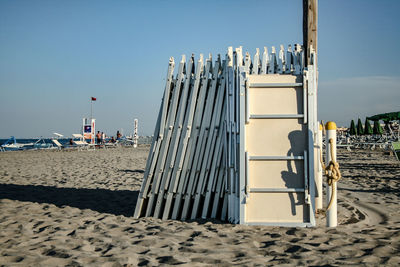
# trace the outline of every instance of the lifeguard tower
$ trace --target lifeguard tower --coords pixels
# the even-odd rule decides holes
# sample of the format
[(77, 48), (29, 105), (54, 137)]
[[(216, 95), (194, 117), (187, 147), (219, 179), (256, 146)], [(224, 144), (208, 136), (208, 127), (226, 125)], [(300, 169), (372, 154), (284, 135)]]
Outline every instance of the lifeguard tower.
[(95, 140), (96, 136), (95, 131), (95, 119), (93, 118), (83, 118), (82, 123), (82, 134), (85, 140), (89, 140), (90, 145), (91, 144), (95, 144)]

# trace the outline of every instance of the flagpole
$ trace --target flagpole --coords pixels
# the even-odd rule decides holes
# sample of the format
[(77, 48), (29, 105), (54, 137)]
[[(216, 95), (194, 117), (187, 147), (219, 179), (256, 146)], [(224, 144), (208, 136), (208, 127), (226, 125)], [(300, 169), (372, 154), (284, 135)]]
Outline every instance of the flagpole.
[(93, 101), (91, 97), (91, 111), (90, 118), (92, 121), (92, 105)]

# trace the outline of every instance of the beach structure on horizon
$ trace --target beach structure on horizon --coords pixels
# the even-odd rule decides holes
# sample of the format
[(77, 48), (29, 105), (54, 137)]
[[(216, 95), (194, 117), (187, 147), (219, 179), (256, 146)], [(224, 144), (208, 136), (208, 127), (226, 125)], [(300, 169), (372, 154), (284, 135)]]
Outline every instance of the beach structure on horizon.
[[(365, 119), (364, 125), (359, 118), (356, 128), (355, 120), (351, 120), (349, 128), (345, 127), (339, 128), (337, 130), (337, 137), (338, 147), (350, 150), (353, 148), (361, 148), (375, 150), (373, 149), (380, 148), (386, 150), (393, 150), (393, 143), (400, 141), (400, 111), (395, 112), (390, 112), (367, 117)], [(370, 121), (374, 122), (372, 127)], [(379, 122), (381, 121), (385, 122), (382, 124)]]
[(2, 144), (1, 143), (0, 150), (1, 151), (13, 151), (22, 150), (25, 148), (29, 147), (33, 147), (34, 143), (17, 143), (16, 137), (12, 136), (11, 137)]
[(95, 133), (95, 123), (96, 119), (92, 118), (83, 118), (82, 123), (82, 135), (85, 140), (90, 140), (90, 144), (94, 145), (96, 136)]

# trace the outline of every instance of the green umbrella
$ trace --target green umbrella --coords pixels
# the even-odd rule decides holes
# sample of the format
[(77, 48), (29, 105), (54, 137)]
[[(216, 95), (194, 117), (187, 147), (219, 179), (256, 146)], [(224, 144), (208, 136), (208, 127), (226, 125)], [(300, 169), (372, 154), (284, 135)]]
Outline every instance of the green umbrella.
[(350, 130), (349, 134), (352, 135), (357, 135), (357, 129), (355, 125), (354, 120), (351, 120)]
[(374, 121), (373, 132), (373, 134), (377, 134), (381, 135), (383, 134), (383, 130), (379, 122), (380, 121)]
[(364, 133), (364, 129), (360, 118), (358, 118), (357, 127), (358, 136), (359, 135), (363, 135)]
[(381, 120), (385, 121), (400, 120), (400, 111), (396, 112), (393, 112), (381, 114), (379, 114), (369, 117), (366, 118), (373, 121), (377, 121)]
[(370, 123), (368, 119), (365, 120), (365, 125), (364, 134), (369, 135), (373, 134), (373, 130)]

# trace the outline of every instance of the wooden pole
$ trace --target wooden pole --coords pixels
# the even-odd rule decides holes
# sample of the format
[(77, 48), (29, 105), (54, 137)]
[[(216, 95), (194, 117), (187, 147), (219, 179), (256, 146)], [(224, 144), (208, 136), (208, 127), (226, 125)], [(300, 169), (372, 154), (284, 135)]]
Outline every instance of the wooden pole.
[(310, 62), (310, 46), (312, 46), (314, 50), (316, 55), (315, 60), (317, 59), (317, 41), (318, 9), (318, 0), (303, 0), (303, 45), (305, 52), (306, 59), (305, 65), (307, 66)]

